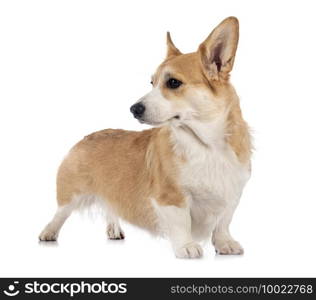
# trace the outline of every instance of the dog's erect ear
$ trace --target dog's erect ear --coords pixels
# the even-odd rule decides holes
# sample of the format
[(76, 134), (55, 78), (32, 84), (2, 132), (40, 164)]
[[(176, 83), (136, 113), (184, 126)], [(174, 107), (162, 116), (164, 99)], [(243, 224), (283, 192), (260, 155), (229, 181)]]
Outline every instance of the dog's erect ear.
[(170, 56), (175, 56), (183, 54), (175, 47), (175, 45), (173, 43), (172, 38), (171, 40), (170, 32), (167, 32), (167, 58), (172, 57)]
[(239, 32), (239, 28), (238, 19), (234, 17), (229, 17), (220, 23), (212, 32), (207, 38), (199, 47), (198, 51), (201, 57), (201, 61), (203, 66), (204, 71), (208, 78), (212, 80), (218, 80), (221, 78), (228, 79), (229, 73), (232, 70), (236, 51), (238, 42)]

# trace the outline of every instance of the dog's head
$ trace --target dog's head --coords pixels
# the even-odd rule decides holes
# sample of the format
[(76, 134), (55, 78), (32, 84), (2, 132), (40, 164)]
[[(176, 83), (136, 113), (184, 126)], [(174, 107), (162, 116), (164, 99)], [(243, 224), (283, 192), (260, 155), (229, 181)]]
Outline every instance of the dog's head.
[(167, 33), (167, 57), (159, 67), (152, 77), (152, 91), (147, 94), (137, 101), (130, 109), (133, 114), (140, 122), (159, 126), (167, 124), (172, 124), (176, 126), (188, 122), (197, 120), (202, 121), (211, 121), (221, 112), (225, 111), (229, 104), (230, 94), (234, 94), (234, 90), (228, 81), (229, 77), (229, 73), (232, 69), (239, 36), (238, 29), (238, 20), (233, 17), (229, 17), (219, 24), (200, 46), (196, 52), (187, 54), (182, 54), (175, 46), (172, 41), (169, 33)]

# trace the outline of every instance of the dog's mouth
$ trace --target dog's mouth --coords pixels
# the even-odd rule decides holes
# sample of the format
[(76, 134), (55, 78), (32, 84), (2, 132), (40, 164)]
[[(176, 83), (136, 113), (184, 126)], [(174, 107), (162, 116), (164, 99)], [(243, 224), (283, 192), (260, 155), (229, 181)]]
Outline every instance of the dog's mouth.
[(173, 121), (177, 121), (176, 120), (180, 121), (180, 115), (176, 115), (164, 121), (151, 121), (141, 118), (138, 119), (138, 121), (142, 124), (146, 124), (154, 126), (162, 126), (167, 124)]

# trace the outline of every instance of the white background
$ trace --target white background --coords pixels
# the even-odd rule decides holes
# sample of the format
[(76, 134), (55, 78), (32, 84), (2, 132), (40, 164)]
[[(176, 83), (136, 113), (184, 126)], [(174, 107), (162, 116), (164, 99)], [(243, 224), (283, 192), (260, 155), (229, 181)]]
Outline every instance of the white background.
[[(315, 234), (316, 222), (315, 161), (316, 149), (315, 145), (316, 111), (315, 83), (316, 23), (314, 1), (204, 1), (200, 0), (146, 1), (0, 1), (0, 177), (1, 187), (0, 210), (0, 276), (275, 276), (316, 276), (315, 254), (316, 250)], [(204, 243), (204, 258), (197, 260), (176, 260), (167, 240), (153, 237), (141, 230), (124, 223), (126, 241), (107, 241), (102, 218), (73, 215), (63, 227), (58, 244), (40, 245), (36, 237), (55, 212), (55, 177), (58, 165), (71, 146), (88, 133), (105, 128), (144, 129), (129, 113), (129, 106), (150, 89), (150, 76), (165, 55), (165, 32), (170, 29), (176, 45), (184, 52), (195, 51), (199, 44), (221, 20), (232, 14), (240, 19), (240, 43), (231, 79), (240, 96), (244, 116), (253, 129), (256, 149), (253, 159), (253, 175), (246, 188), (232, 225), (232, 232), (245, 248), (245, 255), (240, 257), (216, 256), (209, 242)]]

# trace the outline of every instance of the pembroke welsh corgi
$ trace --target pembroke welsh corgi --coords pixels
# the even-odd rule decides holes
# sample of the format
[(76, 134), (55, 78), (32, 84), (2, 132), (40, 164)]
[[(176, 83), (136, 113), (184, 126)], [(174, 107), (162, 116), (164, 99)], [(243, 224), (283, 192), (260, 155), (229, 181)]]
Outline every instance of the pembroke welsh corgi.
[(131, 106), (130, 111), (139, 122), (156, 126), (142, 132), (109, 129), (96, 132), (87, 136), (73, 147), (59, 168), (57, 179), (57, 193), (58, 209), (54, 217), (39, 236), (41, 241), (56, 241), (60, 229), (73, 210), (86, 200), (99, 202), (106, 210), (107, 234), (110, 239), (123, 239), (124, 235), (119, 222), (119, 218), (157, 234), (162, 234), (169, 239), (177, 257), (184, 258), (196, 258), (202, 256), (202, 249), (198, 242), (211, 237), (217, 254), (243, 254), (243, 247), (230, 235), (229, 226), (245, 185), (250, 175), (251, 140), (248, 127), (242, 116), (238, 97), (229, 80), (229, 74), (232, 70), (239, 37), (239, 25), (236, 17), (229, 17), (220, 23), (194, 53), (182, 54), (174, 45), (168, 31), (167, 36), (167, 56), (152, 77), (152, 90)]

